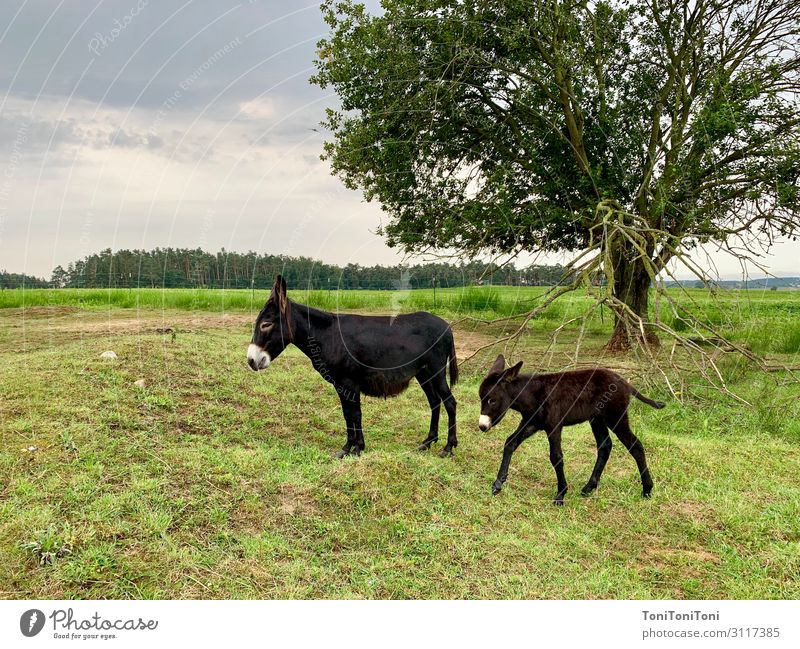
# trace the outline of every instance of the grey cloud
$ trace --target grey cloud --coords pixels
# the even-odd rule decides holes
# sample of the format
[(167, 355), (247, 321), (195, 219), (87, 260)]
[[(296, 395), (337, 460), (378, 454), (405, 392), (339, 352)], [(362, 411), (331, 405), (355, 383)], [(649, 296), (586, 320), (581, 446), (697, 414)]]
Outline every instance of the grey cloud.
[(137, 148), (145, 146), (148, 143), (146, 137), (133, 133), (126, 132), (122, 129), (118, 129), (117, 131), (109, 135), (109, 145), (124, 148)]
[[(296, 138), (305, 139), (323, 118), (324, 107), (330, 103), (321, 90), (308, 84), (317, 39), (327, 31), (317, 3), (292, 0), (109, 0), (93, 3), (64, 2), (60, 8), (50, 0), (27, 0), (18, 15), (16, 3), (0, 2), (0, 23), (10, 27), (0, 46), (0, 84), (11, 98), (79, 103), (104, 109), (129, 109), (147, 115), (146, 134), (137, 133), (127, 119), (108, 126), (123, 129), (115, 138), (93, 124), (58, 126), (54, 146), (85, 137), (87, 146), (146, 147), (153, 151), (170, 149), (169, 137), (162, 132), (163, 124), (179, 119), (190, 125), (196, 118), (225, 124), (231, 120), (248, 124), (246, 140), (250, 146), (264, 147)], [(254, 102), (271, 103), (275, 112), (243, 111), (242, 107)], [(367, 3), (374, 10), (377, 0)]]
[[(206, 105), (222, 92), (216, 102), (233, 106), (280, 83), (280, 94), (308, 100), (319, 96), (320, 90), (309, 85), (304, 70), (312, 65), (316, 39), (327, 30), (317, 4), (283, 0), (258, 0), (252, 3), (233, 0), (149, 0), (139, 9), (142, 0), (112, 0), (96, 4), (64, 2), (58, 10), (51, 0), (28, 0), (0, 45), (0, 83), (15, 94), (32, 98), (40, 94), (73, 96), (125, 107), (134, 104), (156, 107), (184, 86), (182, 103), (186, 108)], [(8, 25), (17, 11), (17, 3), (4, 2), (0, 7), (0, 25)], [(26, 59), (26, 52), (44, 23), (48, 23)], [(237, 43), (220, 56), (219, 51), (232, 43)]]
[(156, 151), (165, 147), (165, 140), (160, 136), (144, 132), (139, 132), (132, 130), (119, 129), (108, 135), (108, 144), (111, 146), (128, 149), (134, 149), (141, 148)]
[(81, 141), (82, 135), (74, 120), (51, 120), (35, 118), (25, 115), (7, 115), (0, 116), (0, 150), (8, 150), (16, 144), (23, 154), (39, 153), (48, 150), (55, 150), (66, 144), (73, 144)]
[[(165, 141), (162, 137), (132, 128), (126, 129), (111, 129), (101, 120), (94, 121), (86, 120), (82, 122), (74, 118), (55, 120), (35, 118), (25, 115), (0, 115), (0, 151), (18, 149), (22, 155), (33, 156), (48, 155), (48, 164), (52, 163), (55, 156), (64, 148), (82, 146), (98, 149), (113, 147), (128, 149), (145, 148), (154, 151), (165, 147)], [(173, 133), (176, 143), (182, 134), (177, 131)]]

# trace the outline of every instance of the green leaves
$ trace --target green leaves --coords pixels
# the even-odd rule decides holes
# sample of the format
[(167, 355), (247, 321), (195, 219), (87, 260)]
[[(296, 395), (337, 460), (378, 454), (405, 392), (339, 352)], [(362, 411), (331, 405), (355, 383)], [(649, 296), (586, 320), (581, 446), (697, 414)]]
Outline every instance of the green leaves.
[[(335, 90), (341, 101), (341, 109), (329, 112), (326, 124), (334, 136), (324, 150), (334, 170), (349, 187), (361, 188), (369, 200), (378, 200), (391, 218), (384, 231), (390, 243), (414, 252), (431, 247), (454, 247), (463, 251), (574, 248), (586, 244), (598, 201), (612, 199), (653, 226), (668, 224), (674, 237), (692, 233), (695, 221), (720, 238), (727, 236), (729, 220), (744, 215), (751, 203), (769, 201), (774, 209), (795, 209), (796, 178), (765, 183), (765, 177), (787, 166), (784, 151), (797, 146), (798, 2), (759, 3), (755, 10), (744, 0), (679, 6), (673, 3), (625, 2), (501, 1), (385, 0), (382, 15), (371, 16), (353, 2), (326, 2), (322, 8), (332, 33), (320, 43), (315, 83)], [(731, 187), (731, 191), (710, 191), (712, 184)], [(782, 39), (780, 48), (769, 45), (775, 37)]]

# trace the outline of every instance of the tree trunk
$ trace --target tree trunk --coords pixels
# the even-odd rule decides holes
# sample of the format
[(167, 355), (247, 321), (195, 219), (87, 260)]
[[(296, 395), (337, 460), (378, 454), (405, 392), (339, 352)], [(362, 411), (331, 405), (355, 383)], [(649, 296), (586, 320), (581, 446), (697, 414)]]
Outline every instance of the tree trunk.
[(613, 296), (628, 307), (629, 311), (615, 311), (615, 327), (606, 349), (613, 352), (627, 351), (640, 344), (653, 348), (658, 347), (659, 343), (658, 337), (651, 327), (644, 324), (644, 335), (637, 317), (644, 323), (648, 321), (648, 301), (651, 279), (644, 262), (629, 250), (624, 249), (613, 255), (614, 265), (614, 275)]

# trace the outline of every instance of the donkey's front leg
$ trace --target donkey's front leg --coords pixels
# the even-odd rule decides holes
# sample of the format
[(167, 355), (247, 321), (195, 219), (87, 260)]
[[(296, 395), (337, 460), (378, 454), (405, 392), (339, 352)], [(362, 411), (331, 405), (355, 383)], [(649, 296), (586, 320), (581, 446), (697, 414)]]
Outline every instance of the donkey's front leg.
[(342, 390), (339, 394), (346, 425), (347, 433), (347, 439), (345, 444), (342, 449), (338, 452), (336, 457), (340, 459), (348, 455), (353, 455), (358, 456), (364, 448), (363, 434), (361, 430), (361, 420), (360, 395), (357, 391)]
[(522, 442), (536, 432), (536, 428), (530, 424), (524, 416), (518, 427), (505, 441), (503, 455), (497, 478), (493, 484), (492, 489), (493, 494), (499, 493), (508, 476), (508, 471), (512, 455)]
[(353, 405), (353, 416), (354, 444), (350, 454), (358, 456), (365, 450), (365, 443), (363, 435), (361, 406), (360, 401), (360, 392), (353, 392), (350, 397)]

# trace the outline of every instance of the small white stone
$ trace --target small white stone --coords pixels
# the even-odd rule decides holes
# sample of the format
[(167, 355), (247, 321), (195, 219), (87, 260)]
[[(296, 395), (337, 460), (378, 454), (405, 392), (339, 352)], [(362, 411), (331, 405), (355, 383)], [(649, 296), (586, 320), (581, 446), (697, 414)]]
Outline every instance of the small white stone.
[(147, 385), (145, 379), (140, 379), (136, 381), (135, 380), (134, 385), (140, 388), (144, 389)]
[(117, 354), (113, 351), (108, 350), (110, 351), (104, 351), (100, 356), (101, 358), (106, 359), (115, 360), (118, 358)]

